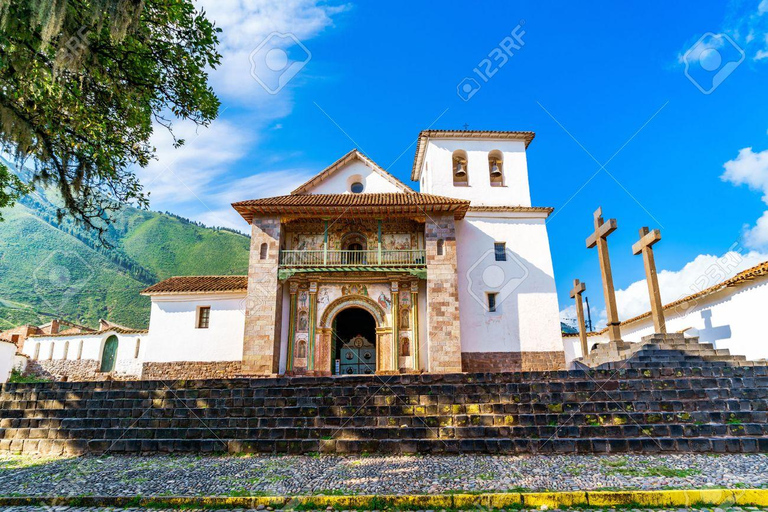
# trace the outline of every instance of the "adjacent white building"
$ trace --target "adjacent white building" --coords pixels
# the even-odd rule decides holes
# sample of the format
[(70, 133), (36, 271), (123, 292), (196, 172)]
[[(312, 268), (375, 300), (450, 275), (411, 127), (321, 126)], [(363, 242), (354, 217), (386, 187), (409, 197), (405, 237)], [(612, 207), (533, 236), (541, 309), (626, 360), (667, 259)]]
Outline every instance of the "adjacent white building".
[[(749, 360), (768, 359), (768, 336), (763, 319), (758, 313), (768, 302), (768, 262), (764, 262), (718, 284), (665, 305), (664, 309), (667, 332), (682, 332), (691, 337), (698, 337), (700, 342), (713, 344), (715, 349), (728, 349), (732, 355), (743, 355)], [(622, 339), (628, 342), (639, 342), (643, 336), (653, 334), (653, 324), (650, 311), (620, 323)], [(582, 355), (578, 335), (563, 335), (563, 342), (568, 363)], [(588, 346), (609, 341), (605, 329), (588, 335)]]

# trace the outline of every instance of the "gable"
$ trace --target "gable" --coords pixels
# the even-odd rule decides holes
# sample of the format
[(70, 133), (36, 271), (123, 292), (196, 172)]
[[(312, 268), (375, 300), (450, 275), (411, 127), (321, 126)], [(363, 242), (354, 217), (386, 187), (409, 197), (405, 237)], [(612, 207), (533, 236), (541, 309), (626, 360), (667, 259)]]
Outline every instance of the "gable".
[(343, 157), (294, 190), (291, 194), (340, 194), (351, 193), (351, 187), (353, 183), (361, 183), (363, 187), (363, 193), (413, 193), (413, 190), (356, 150), (352, 150)]

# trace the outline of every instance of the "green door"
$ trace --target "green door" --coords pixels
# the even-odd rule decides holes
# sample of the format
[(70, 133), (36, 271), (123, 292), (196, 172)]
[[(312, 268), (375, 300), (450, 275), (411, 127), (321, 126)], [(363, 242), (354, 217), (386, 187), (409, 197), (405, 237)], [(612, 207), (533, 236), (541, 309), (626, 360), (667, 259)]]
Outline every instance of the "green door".
[(117, 350), (118, 346), (118, 336), (112, 335), (105, 342), (103, 349), (100, 372), (110, 372), (114, 370)]

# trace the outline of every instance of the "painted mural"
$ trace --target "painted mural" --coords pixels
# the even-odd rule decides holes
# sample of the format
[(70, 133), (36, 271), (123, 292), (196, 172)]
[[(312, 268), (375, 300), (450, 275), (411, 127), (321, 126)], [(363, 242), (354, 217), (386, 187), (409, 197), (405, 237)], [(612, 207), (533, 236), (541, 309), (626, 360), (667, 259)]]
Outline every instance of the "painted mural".
[(291, 250), (323, 250), (324, 234), (293, 234), (291, 240)]
[(412, 249), (414, 245), (413, 236), (411, 233), (390, 233), (382, 235), (382, 246), (384, 250), (408, 250)]

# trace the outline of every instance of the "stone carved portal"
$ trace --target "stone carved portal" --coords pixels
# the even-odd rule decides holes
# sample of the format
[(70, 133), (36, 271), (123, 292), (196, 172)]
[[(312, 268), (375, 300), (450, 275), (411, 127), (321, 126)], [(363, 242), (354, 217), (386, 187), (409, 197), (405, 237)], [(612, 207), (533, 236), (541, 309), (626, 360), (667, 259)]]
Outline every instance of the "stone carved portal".
[(390, 371), (388, 361), (397, 348), (391, 346), (393, 342), (391, 327), (388, 327), (386, 315), (375, 301), (363, 295), (346, 295), (332, 302), (324, 311), (320, 323), (320, 331), (321, 337), (317, 352), (318, 356), (317, 368), (343, 375), (376, 373)]

